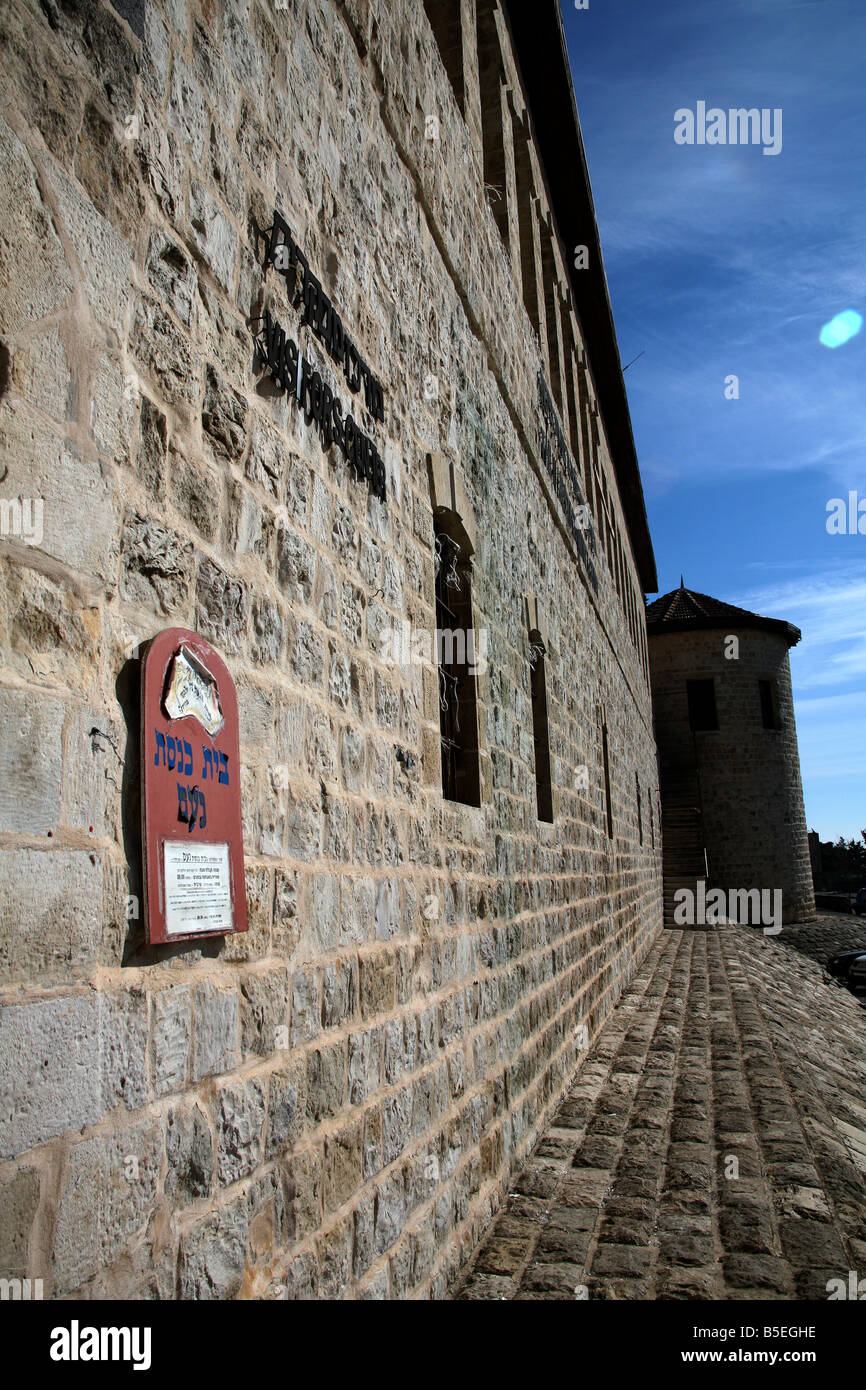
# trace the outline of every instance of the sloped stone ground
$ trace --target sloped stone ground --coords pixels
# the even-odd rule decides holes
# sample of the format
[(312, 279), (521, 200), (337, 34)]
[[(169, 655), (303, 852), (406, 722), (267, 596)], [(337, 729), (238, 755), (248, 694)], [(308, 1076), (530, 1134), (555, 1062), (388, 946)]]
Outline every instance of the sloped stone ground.
[(814, 923), (785, 926), (777, 939), (783, 944), (815, 961), (823, 966), (830, 957), (840, 952), (860, 948), (866, 951), (866, 918), (842, 913), (824, 913)]
[[(558, 1111), (454, 1291), (458, 1299), (826, 1299), (829, 1279), (866, 1276), (866, 1017), (858, 1000), (828, 980), (821, 966), (790, 944), (795, 927), (774, 940), (746, 927), (726, 926), (714, 932), (663, 931), (634, 982), (578, 1070)], [(830, 953), (818, 939), (812, 948), (822, 961)], [(858, 937), (857, 920), (845, 924)]]

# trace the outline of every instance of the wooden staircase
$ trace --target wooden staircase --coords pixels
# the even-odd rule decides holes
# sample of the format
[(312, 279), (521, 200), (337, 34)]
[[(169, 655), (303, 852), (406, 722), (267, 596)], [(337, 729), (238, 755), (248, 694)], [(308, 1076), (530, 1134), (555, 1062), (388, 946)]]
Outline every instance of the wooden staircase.
[(661, 769), (661, 792), (662, 814), (664, 925), (670, 927), (682, 925), (674, 922), (674, 894), (680, 888), (687, 888), (695, 895), (698, 882), (707, 880), (707, 869), (698, 774), (694, 766), (666, 766)]

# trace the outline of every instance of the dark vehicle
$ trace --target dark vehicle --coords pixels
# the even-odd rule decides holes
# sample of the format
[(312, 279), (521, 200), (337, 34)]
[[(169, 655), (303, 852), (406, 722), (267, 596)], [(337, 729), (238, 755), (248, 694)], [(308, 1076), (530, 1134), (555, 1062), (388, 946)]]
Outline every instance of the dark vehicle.
[(866, 954), (860, 954), (852, 962), (848, 971), (847, 980), (848, 987), (853, 991), (861, 990), (866, 990)]
[(826, 964), (827, 972), (837, 978), (843, 978), (847, 975), (853, 961), (861, 956), (866, 956), (866, 944), (862, 947), (840, 953), (829, 959)]
[(858, 916), (866, 914), (866, 886), (859, 889), (854, 902), (853, 910)]
[(851, 989), (866, 987), (866, 946), (861, 948), (840, 953), (828, 960), (825, 967), (828, 973), (844, 985)]

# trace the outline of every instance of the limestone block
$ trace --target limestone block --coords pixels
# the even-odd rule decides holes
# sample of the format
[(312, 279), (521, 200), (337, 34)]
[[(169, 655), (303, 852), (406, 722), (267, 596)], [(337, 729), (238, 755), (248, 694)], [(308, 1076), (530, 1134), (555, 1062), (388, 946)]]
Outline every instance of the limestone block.
[(239, 459), (246, 447), (248, 407), (243, 397), (231, 387), (219, 372), (209, 363), (206, 372), (205, 393), (202, 411), (202, 425), (216, 454), (226, 459)]
[(80, 572), (91, 581), (105, 581), (112, 575), (117, 552), (117, 521), (112, 484), (95, 459), (80, 454), (71, 444), (64, 444), (19, 404), (5, 408), (0, 426), (0, 451), (9, 470), (4, 483), (4, 496), (31, 499), (34, 504), (27, 526), (20, 527), (24, 542)]
[(198, 1300), (227, 1299), (234, 1297), (239, 1290), (247, 1255), (249, 1214), (247, 1198), (242, 1196), (201, 1221), (185, 1234), (181, 1242), (179, 1268), (179, 1289), (181, 1298)]
[(201, 467), (188, 456), (185, 449), (172, 446), (169, 452), (169, 495), (174, 505), (178, 510), (206, 540), (214, 541), (218, 530), (222, 490), (220, 477), (213, 468)]
[(51, 328), (45, 333), (28, 341), (26, 346), (19, 349), (12, 355), (11, 370), (13, 387), (31, 404), (36, 406), (57, 421), (68, 419), (74, 403), (73, 380), (65, 348), (56, 328)]
[(270, 425), (259, 417), (254, 415), (250, 425), (250, 448), (245, 464), (246, 476), (277, 498), (282, 495), (281, 481), (284, 463), (285, 451), (281, 435)]
[(280, 663), (283, 644), (283, 621), (281, 611), (276, 601), (271, 599), (254, 603), (252, 631), (255, 657), (260, 663), (273, 666)]
[(346, 1043), (341, 1041), (329, 1046), (307, 1053), (306, 1099), (308, 1120), (315, 1121), (337, 1114), (343, 1105), (346, 1089)]
[(249, 591), (242, 581), (233, 579), (210, 560), (204, 560), (200, 565), (196, 587), (196, 629), (224, 649), (234, 652), (241, 648), (246, 632), (250, 606)]
[(175, 220), (183, 202), (184, 180), (184, 162), (176, 136), (162, 124), (159, 110), (143, 95), (138, 107), (138, 135), (134, 143), (134, 151), (140, 168), (165, 215)]
[(7, 772), (0, 781), (0, 829), (32, 834), (42, 834), (57, 827), (60, 811), (59, 799), (62, 779), (62, 730), (65, 707), (61, 701), (22, 691), (0, 689), (0, 763)]
[(50, 211), (43, 202), (37, 186), (35, 168), (25, 148), (4, 121), (0, 119), (0, 271), (4, 292), (0, 306), (0, 332), (19, 332), (26, 325), (57, 311), (73, 292), (73, 281)]
[(109, 221), (98, 212), (90, 200), (68, 176), (52, 164), (47, 167), (47, 178), (58, 204), (61, 223), (71, 240), (83, 275), (85, 292), (92, 312), (102, 325), (120, 334), (126, 305), (130, 291), (131, 248), (129, 242), (115, 231)]
[(167, 116), (168, 121), (182, 145), (189, 149), (194, 166), (201, 166), (207, 127), (207, 122), (204, 99), (200, 86), (183, 61), (176, 55), (173, 62)]
[(250, 18), (245, 6), (240, 6), (224, 12), (222, 34), (222, 50), (234, 76), (253, 100), (258, 109), (264, 109), (264, 81), (262, 55), (251, 31)]
[(221, 122), (226, 129), (234, 129), (234, 113), (238, 100), (237, 89), (231, 73), (223, 59), (219, 45), (214, 43), (201, 24), (197, 20), (193, 27), (192, 52), (193, 71), (203, 91), (207, 93), (214, 109), (219, 113)]
[(259, 556), (263, 558), (269, 548), (271, 531), (270, 518), (267, 527), (263, 510), (259, 503), (248, 489), (238, 486), (232, 490), (230, 509), (230, 522), (232, 533), (233, 548), (238, 554)]
[(3, 850), (0, 878), (0, 976), (7, 980), (48, 980), (76, 978), (99, 958), (102, 945), (102, 868), (99, 856), (82, 850)]
[(312, 546), (295, 531), (285, 526), (280, 528), (277, 539), (277, 556), (279, 580), (288, 600), (310, 604), (312, 596), (316, 573), (316, 557)]
[[(138, 67), (136, 50), (118, 19), (107, 9), (94, 10), (85, 0), (67, 0), (66, 4), (54, 12), (55, 25), (76, 55), (85, 54), (88, 65), (101, 84), (105, 98), (120, 116), (133, 110)], [(135, 0), (123, 0), (126, 6), (133, 4)]]
[(199, 364), (193, 353), (189, 340), (176, 326), (165, 309), (154, 300), (146, 297), (138, 297), (130, 338), (130, 349), (137, 362), (143, 378), (149, 381), (166, 402), (177, 407), (190, 407), (197, 398), (199, 390)]
[[(16, 103), (27, 121), (40, 132), (53, 156), (67, 165), (72, 159), (75, 138), (80, 128), (84, 93), (79, 71), (55, 50), (34, 43), (29, 14), (25, 8), (6, 5), (0, 8), (0, 67), (7, 104)], [(0, 160), (5, 174), (8, 170), (5, 155)], [(4, 203), (3, 219), (6, 223), (8, 214)]]
[(189, 218), (193, 242), (201, 257), (209, 267), (223, 289), (230, 291), (232, 287), (238, 250), (238, 236), (226, 214), (200, 181), (194, 179), (190, 187), (189, 204)]
[(287, 1032), (288, 1004), (288, 972), (283, 968), (260, 973), (249, 973), (242, 981), (240, 991), (241, 1045), (243, 1057), (252, 1055), (269, 1056), (279, 1048), (281, 1035)]
[(150, 1068), (153, 1092), (159, 1096), (182, 1090), (187, 1078), (191, 1033), (191, 991), (187, 984), (174, 984), (152, 995), (151, 1008), (152, 1021), (151, 1025)]
[(340, 1299), (343, 1295), (350, 1277), (352, 1254), (352, 1218), (348, 1217), (339, 1222), (324, 1235), (318, 1243), (320, 1271), (319, 1296), (330, 1301)]
[(167, 444), (167, 424), (165, 415), (147, 397), (141, 397), (137, 450), (135, 463), (136, 469), (147, 491), (154, 497), (162, 497), (165, 491)]
[(315, 876), (311, 885), (310, 898), (310, 921), (313, 939), (312, 943), (314, 952), (319, 953), (333, 949), (339, 944), (340, 914), (339, 877), (333, 874), (320, 873)]
[(101, 996), (99, 1048), (103, 1088), (103, 1106), (107, 1112), (122, 1104), (128, 1109), (135, 1109), (145, 1104), (148, 1098), (147, 1075), (147, 1052), (148, 1022), (146, 993), (142, 987), (136, 986)]
[(301, 1136), (303, 1124), (303, 1095), (304, 1073), (301, 1065), (296, 1061), (291, 1067), (271, 1074), (269, 1084), (267, 1108), (267, 1127), (265, 1145), (265, 1158), (271, 1158), (291, 1148)]
[(146, 273), (151, 286), (169, 306), (183, 323), (189, 326), (191, 322), (197, 279), (194, 267), (178, 244), (158, 229), (151, 233), (148, 245), (146, 264)]
[(180, 1107), (169, 1112), (167, 1120), (165, 1144), (168, 1169), (165, 1180), (165, 1192), (182, 1204), (210, 1194), (213, 1186), (214, 1168), (213, 1138), (207, 1118), (201, 1106), (197, 1104), (185, 1109)]
[(321, 1026), (321, 1011), (319, 987), (316, 975), (311, 972), (299, 972), (292, 977), (291, 985), (292, 993), (292, 1041), (293, 1045), (316, 1036)]
[(108, 118), (100, 101), (88, 100), (78, 135), (75, 163), (76, 176), (97, 212), (103, 216), (119, 236), (133, 246), (142, 215), (144, 204), (133, 146), (136, 116), (130, 109), (123, 117)]
[(144, 0), (126, 0), (127, 7), (135, 11), (134, 19), (129, 19), (130, 27), (143, 38), (142, 53), (142, 78), (157, 101), (161, 101), (166, 91), (171, 50), (171, 37), (165, 22), (154, 6), (146, 4)]
[(194, 994), (194, 1019), (190, 1079), (197, 1081), (208, 1075), (228, 1072), (238, 1063), (238, 1004), (236, 992), (232, 989), (220, 990), (207, 981), (196, 986)]
[(393, 1245), (402, 1226), (404, 1210), (404, 1187), (401, 1173), (393, 1173), (386, 1178), (378, 1185), (376, 1192), (375, 1238), (374, 1247), (377, 1254), (381, 1254)]
[(264, 1089), (259, 1081), (248, 1081), (226, 1086), (218, 1090), (216, 1100), (217, 1177), (220, 1185), (225, 1186), (249, 1174), (261, 1160), (263, 1134), (266, 1106)]
[(37, 1003), (8, 1005), (0, 1011), (0, 1156), (8, 1159), (58, 1134), (97, 1122), (104, 1109), (100, 1044), (101, 1002), (94, 994), (49, 999)]
[(77, 1143), (71, 1148), (67, 1161), (54, 1236), (52, 1271), (59, 1290), (71, 1290), (112, 1262), (135, 1233), (144, 1226), (158, 1196), (158, 1180), (163, 1151), (163, 1134), (158, 1120), (146, 1118), (124, 1129)]
[(164, 526), (131, 511), (125, 519), (121, 548), (121, 593), (123, 597), (148, 607), (157, 606), (162, 613), (180, 615), (188, 600), (191, 585), (193, 548), (189, 541), (182, 540)]
[(39, 1201), (39, 1175), (34, 1169), (22, 1168), (7, 1179), (0, 1181), (0, 1278), (23, 1278), (28, 1276), (28, 1247), (30, 1234)]

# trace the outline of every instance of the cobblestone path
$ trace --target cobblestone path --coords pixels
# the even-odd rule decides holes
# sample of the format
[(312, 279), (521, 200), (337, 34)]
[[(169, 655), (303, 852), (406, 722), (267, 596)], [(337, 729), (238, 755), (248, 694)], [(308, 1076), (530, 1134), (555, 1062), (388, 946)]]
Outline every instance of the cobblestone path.
[(715, 931), (664, 930), (574, 1077), (567, 1094), (453, 1293), (458, 1299), (827, 1299), (827, 1280), (866, 1275), (866, 1020), (856, 998), (827, 981), (819, 965), (781, 940), (730, 925)]

